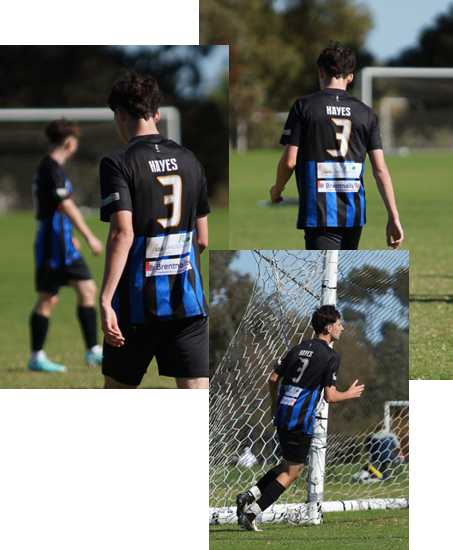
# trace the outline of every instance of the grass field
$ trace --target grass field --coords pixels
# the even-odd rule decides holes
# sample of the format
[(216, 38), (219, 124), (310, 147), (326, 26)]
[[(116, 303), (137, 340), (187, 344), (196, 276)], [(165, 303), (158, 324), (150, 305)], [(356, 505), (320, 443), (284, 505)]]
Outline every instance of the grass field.
[[(1, 306), (0, 321), (0, 329), (2, 345), (0, 349), (0, 388), (102, 388), (103, 378), (100, 369), (90, 370), (84, 365), (84, 347), (80, 330), (75, 314), (75, 294), (68, 286), (61, 289), (59, 302), (53, 312), (45, 348), (48, 356), (54, 361), (64, 364), (69, 368), (66, 374), (29, 372), (26, 367), (29, 356), (29, 340), (28, 319), (36, 298), (33, 275), (33, 240), (35, 224), (32, 212), (16, 212), (0, 216), (0, 235), (2, 244), (0, 256), (0, 302)], [(210, 233), (210, 247), (228, 248), (228, 208), (221, 209), (215, 208), (209, 217)], [(141, 388), (175, 388), (175, 379), (157, 376), (157, 365), (153, 362), (143, 380)], [(86, 243), (82, 242), (82, 251), (98, 288), (101, 286), (105, 256), (93, 257)], [(96, 218), (88, 218), (87, 222), (96, 236), (105, 243), (108, 231), (108, 224), (102, 223)], [(206, 294), (209, 286), (208, 250), (201, 257), (202, 269)], [(99, 338), (101, 342), (101, 334), (99, 330)]]
[(236, 526), (224, 525), (210, 526), (210, 550), (261, 550), (266, 547), (275, 550), (341, 550), (345, 549), (358, 550), (362, 549), (385, 550), (407, 550), (409, 546), (409, 510), (396, 510), (332, 513), (324, 514), (324, 521), (323, 525), (304, 527), (285, 524), (259, 525), (263, 532), (248, 532)]
[[(402, 249), (410, 249), (410, 379), (453, 379), (453, 317), (452, 313), (453, 291), (453, 249), (451, 236), (453, 232), (453, 217), (451, 213), (451, 205), (453, 201), (453, 189), (451, 182), (452, 157), (448, 155), (411, 155), (405, 158), (391, 156), (386, 159), (393, 182), (402, 225), (405, 232), (405, 238)], [(230, 249), (304, 249), (303, 231), (296, 230), (297, 206), (275, 206), (263, 209), (257, 206), (258, 201), (269, 199), (269, 188), (274, 184), (277, 165), (283, 150), (250, 151), (246, 155), (230, 154)], [(385, 234), (386, 212), (367, 162), (364, 179), (367, 197), (367, 223), (364, 228), (360, 245), (361, 249), (386, 249)], [(284, 194), (285, 198), (298, 197), (294, 176), (287, 185)]]

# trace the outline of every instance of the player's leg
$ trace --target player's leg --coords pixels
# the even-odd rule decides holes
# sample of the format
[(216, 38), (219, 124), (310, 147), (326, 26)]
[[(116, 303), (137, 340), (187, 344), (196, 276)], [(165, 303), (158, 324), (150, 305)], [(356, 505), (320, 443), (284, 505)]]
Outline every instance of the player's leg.
[(104, 376), (105, 380), (104, 389), (136, 389), (137, 386), (134, 386), (123, 384), (119, 382), (108, 376)]
[(44, 350), (44, 346), (49, 326), (49, 320), (52, 311), (58, 300), (58, 296), (55, 292), (39, 291), (37, 301), (31, 313), (29, 322), (31, 342), (31, 353), (27, 368), (34, 371), (53, 372), (66, 372), (67, 370), (65, 366), (54, 363), (48, 359)]
[(286, 489), (290, 484), (298, 478), (303, 467), (304, 463), (293, 462), (285, 460), (283, 464), (282, 472), (278, 476), (275, 480), (279, 483)]
[(257, 515), (271, 506), (277, 501), (286, 489), (294, 480), (298, 478), (304, 465), (303, 463), (296, 463), (285, 460), (283, 464), (282, 472), (271, 482), (267, 486), (258, 500), (250, 506), (248, 510), (239, 517), (238, 524), (244, 527), (248, 530), (255, 530), (254, 521)]
[(178, 389), (209, 389), (209, 377), (198, 377), (196, 378), (175, 378)]
[(95, 303), (97, 291), (95, 282), (91, 279), (87, 280), (71, 279), (67, 281), (75, 291), (77, 296), (77, 317), (79, 321), (86, 347), (85, 361), (87, 365), (94, 367), (102, 364), (102, 347), (98, 344), (97, 325), (97, 314), (95, 308)]
[(283, 471), (284, 464), (283, 462), (270, 470), (252, 487), (246, 492), (239, 493), (236, 498), (237, 513), (238, 519), (242, 513), (246, 512), (252, 503), (261, 496), (269, 484), (273, 482)]

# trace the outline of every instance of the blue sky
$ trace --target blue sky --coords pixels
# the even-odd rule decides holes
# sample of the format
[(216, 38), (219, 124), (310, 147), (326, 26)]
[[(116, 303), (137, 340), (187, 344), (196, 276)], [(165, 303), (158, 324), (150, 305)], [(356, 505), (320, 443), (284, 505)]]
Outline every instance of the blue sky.
[[(351, 258), (355, 258), (354, 262), (354, 266), (359, 268), (365, 265), (371, 265), (377, 267), (385, 267), (390, 273), (396, 270), (400, 267), (408, 267), (409, 263), (409, 251), (400, 251), (396, 252), (388, 250), (371, 253), (369, 251), (351, 252), (343, 251), (339, 253), (339, 280), (344, 280), (343, 278), (348, 275), (349, 271), (352, 267)], [(394, 317), (399, 310), (399, 302), (390, 291), (390, 296), (386, 304), (386, 309), (374, 308), (372, 316), (368, 319), (367, 326), (367, 336), (372, 340), (376, 342), (382, 338), (380, 331), (382, 324), (386, 321), (391, 320), (399, 324), (402, 328), (406, 328), (408, 324), (408, 317), (400, 316)], [(255, 255), (250, 251), (240, 251), (238, 256), (232, 263), (230, 267), (242, 273), (249, 273), (253, 281), (255, 279), (256, 267)], [(263, 251), (266, 255), (271, 255), (273, 251)], [(297, 255), (299, 251), (289, 251)]]
[[(370, 32), (366, 41), (366, 49), (378, 59), (383, 62), (397, 56), (402, 50), (416, 45), (420, 34), (423, 29), (433, 24), (438, 15), (447, 12), (448, 7), (452, 4), (452, 0), (350, 0), (351, 4), (366, 6), (373, 16), (374, 28)], [(286, 0), (274, 0), (275, 5), (278, 9), (285, 4)]]
[(375, 1), (367, 0), (355, 3), (366, 5), (373, 15), (374, 23), (374, 28), (369, 34), (365, 46), (379, 60), (384, 61), (396, 56), (404, 49), (416, 45), (422, 30), (433, 25), (438, 15), (447, 13), (449, 6), (453, 4), (451, 0), (379, 0)]

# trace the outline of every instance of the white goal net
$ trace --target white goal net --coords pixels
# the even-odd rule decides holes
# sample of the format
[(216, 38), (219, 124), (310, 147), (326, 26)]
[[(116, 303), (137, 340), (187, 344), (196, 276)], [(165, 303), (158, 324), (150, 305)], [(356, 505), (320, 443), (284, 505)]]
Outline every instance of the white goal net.
[[(345, 329), (335, 347), (341, 358), (337, 388), (343, 392), (357, 379), (366, 386), (361, 398), (331, 405), (328, 418), (327, 441), (317, 443), (322, 453), (312, 451), (299, 479), (290, 486), (275, 505), (258, 516), (257, 522), (317, 523), (321, 513), (325, 511), (408, 506), (409, 479), (408, 407), (408, 307), (408, 280), (409, 256), (407, 251), (340, 251), (338, 255), (336, 305), (342, 315)], [(325, 294), (335, 292), (326, 275), (328, 252), (290, 251), (254, 251), (256, 262), (256, 280), (245, 315), (226, 353), (211, 379), (210, 390), (210, 523), (233, 523), (237, 521), (235, 503), (236, 494), (248, 489), (281, 460), (281, 453), (270, 415), (267, 381), (277, 361), (285, 356), (289, 348), (314, 336), (310, 323), (313, 310), (321, 304)], [(306, 502), (308, 493), (313, 494), (313, 487), (321, 487), (322, 493), (316, 496), (318, 511), (318, 520), (314, 521)], [(321, 400), (316, 417), (323, 417)]]

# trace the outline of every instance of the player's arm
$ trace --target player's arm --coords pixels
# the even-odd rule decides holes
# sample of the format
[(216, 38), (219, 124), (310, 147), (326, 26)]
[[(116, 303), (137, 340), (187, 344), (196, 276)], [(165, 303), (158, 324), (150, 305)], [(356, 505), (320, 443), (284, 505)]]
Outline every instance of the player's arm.
[(110, 228), (107, 240), (105, 266), (104, 276), (99, 300), (100, 306), (101, 324), (107, 343), (113, 346), (119, 347), (124, 344), (124, 339), (118, 325), (116, 314), (112, 307), (112, 300), (127, 261), (128, 255), (133, 242), (134, 236), (132, 221), (132, 212), (127, 210), (123, 210), (112, 213), (110, 217)]
[(286, 184), (292, 175), (297, 162), (298, 146), (287, 144), (278, 165), (276, 183), (270, 190), (271, 201), (274, 203), (278, 203), (284, 200), (281, 196)]
[(397, 249), (402, 243), (404, 235), (402, 227), (399, 220), (399, 215), (397, 210), (391, 178), (385, 162), (383, 149), (376, 149), (368, 152), (373, 171), (373, 175), (376, 181), (380, 193), (388, 213), (388, 222), (386, 230), (387, 245)]
[(196, 219), (196, 226), (195, 224), (197, 235), (197, 239), (199, 247), (200, 255), (208, 246), (208, 222), (207, 215), (201, 216)]
[(269, 387), (269, 392), (271, 400), (271, 415), (273, 419), (277, 410), (278, 398), (278, 392), (279, 382), (280, 376), (275, 372), (273, 372), (268, 381)]
[(97, 255), (101, 253), (103, 248), (102, 242), (94, 236), (84, 220), (80, 211), (72, 199), (68, 198), (60, 202), (60, 208), (79, 232), (83, 235), (94, 254)]
[(332, 403), (339, 402), (351, 399), (360, 397), (360, 396), (364, 389), (364, 385), (357, 386), (358, 380), (355, 381), (346, 392), (338, 392), (335, 386), (328, 386), (324, 387), (324, 398), (327, 403)]

